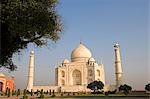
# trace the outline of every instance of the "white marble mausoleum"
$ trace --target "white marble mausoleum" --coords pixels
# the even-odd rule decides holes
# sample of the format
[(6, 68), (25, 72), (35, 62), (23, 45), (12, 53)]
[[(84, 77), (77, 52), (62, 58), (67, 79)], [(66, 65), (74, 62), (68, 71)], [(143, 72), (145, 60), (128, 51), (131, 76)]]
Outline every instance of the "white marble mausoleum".
[[(55, 86), (35, 86), (33, 85), (34, 69), (34, 51), (31, 51), (30, 56), (29, 70), (28, 77), (27, 90), (31, 91), (32, 90), (37, 91), (35, 90), (40, 90), (42, 89), (46, 91), (47, 90), (54, 90), (58, 92), (58, 91), (73, 92), (86, 91), (90, 91), (90, 90), (86, 88), (89, 83), (96, 80), (98, 81), (102, 81), (104, 83), (105, 87), (104, 86), (104, 91), (111, 89), (109, 85), (105, 85), (105, 75), (104, 66), (103, 64), (98, 64), (96, 60), (93, 57), (91, 52), (84, 44), (80, 43), (72, 52), (71, 55), (71, 59), (64, 59), (62, 63), (55, 69)], [(120, 54), (119, 50), (120, 49), (116, 50), (118, 48), (115, 48), (115, 55), (117, 51), (117, 58), (115, 58), (120, 60), (118, 62), (116, 59), (116, 67), (120, 69), (115, 69), (118, 70), (120, 70), (118, 74), (116, 70), (116, 77), (117, 78), (119, 74), (119, 77), (122, 77), (122, 71), (120, 59)], [(118, 43), (117, 47), (119, 48), (119, 45)], [(118, 79), (116, 79), (116, 81), (117, 83)], [(113, 87), (115, 86), (110, 86)], [(119, 54), (119, 58), (118, 56)], [(119, 63), (120, 61), (120, 65)], [(120, 82), (119, 84), (121, 84)]]

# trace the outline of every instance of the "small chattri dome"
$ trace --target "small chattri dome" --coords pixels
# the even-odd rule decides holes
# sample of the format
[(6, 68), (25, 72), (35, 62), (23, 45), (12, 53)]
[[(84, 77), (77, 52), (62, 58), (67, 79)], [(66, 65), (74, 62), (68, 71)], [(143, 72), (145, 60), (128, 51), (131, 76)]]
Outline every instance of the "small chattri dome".
[(29, 53), (34, 54), (34, 50), (33, 50)]
[(90, 51), (86, 46), (81, 43), (77, 46), (79, 47), (77, 47), (72, 51), (71, 55), (71, 59), (80, 58), (91, 58), (92, 55)]
[(89, 61), (91, 62), (95, 62), (95, 59), (94, 58), (90, 58)]
[(118, 42), (117, 41), (114, 45), (114, 47), (119, 47), (120, 46)]
[(64, 59), (63, 61), (64, 65), (65, 63), (69, 63), (69, 60), (68, 59)]

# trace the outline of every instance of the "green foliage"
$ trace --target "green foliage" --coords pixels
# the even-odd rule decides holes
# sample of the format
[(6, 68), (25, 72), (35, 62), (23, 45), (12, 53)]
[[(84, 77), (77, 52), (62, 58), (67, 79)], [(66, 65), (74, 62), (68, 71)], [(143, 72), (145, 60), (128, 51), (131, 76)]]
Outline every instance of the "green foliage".
[(43, 89), (41, 89), (40, 96), (40, 98), (44, 98)]
[(51, 95), (51, 88), (49, 91), (49, 95)]
[(146, 91), (150, 91), (150, 84), (149, 82), (146, 86), (145, 84), (145, 89)]
[(1, 36), (0, 63), (0, 67), (4, 67), (10, 70), (15, 70), (17, 66), (12, 62), (12, 56), (14, 53), (18, 53), (23, 49), (27, 48), (28, 43), (33, 43), (40, 47), (40, 46), (44, 45), (48, 45), (47, 44), (49, 40), (56, 41), (60, 38), (60, 33), (62, 29), (62, 25), (60, 21), (60, 16), (58, 15), (56, 10), (57, 0), (2, 0), (0, 5), (1, 15), (0, 19), (1, 23)]
[(12, 96), (16, 95), (17, 93), (17, 91), (16, 90), (12, 90)]
[(55, 94), (55, 90), (53, 90), (52, 92), (53, 96)]
[(16, 95), (15, 94), (14, 90), (12, 90), (12, 96)]
[(28, 99), (27, 92), (26, 88), (25, 90), (24, 88), (23, 95), (23, 99)]
[(5, 94), (2, 92), (0, 92), (0, 95), (3, 96)]
[(99, 81), (95, 81), (91, 82), (90, 84), (88, 84), (87, 88), (92, 89), (90, 90), (94, 90), (94, 93), (99, 90), (103, 89), (104, 85), (103, 82)]
[(116, 94), (117, 90), (116, 88), (115, 90), (111, 91), (104, 92), (105, 96), (108, 96), (110, 94)]
[(8, 90), (7, 97), (10, 97), (11, 93), (9, 88)]
[(33, 95), (33, 90), (31, 88), (31, 92), (30, 93), (32, 97)]
[(9, 90), (7, 86), (5, 93), (5, 97), (8, 93), (8, 89)]
[(20, 89), (18, 89), (17, 92), (17, 96), (21, 95), (20, 94)]
[(43, 94), (43, 90), (42, 88), (40, 94)]
[(132, 90), (132, 87), (128, 85), (124, 84), (125, 85), (120, 85), (119, 90), (120, 91), (124, 91), (122, 92), (126, 95), (130, 93), (128, 92)]
[(48, 90), (47, 90), (45, 94), (48, 94)]
[(24, 88), (23, 95), (26, 96), (27, 92), (26, 88), (25, 90)]
[(28, 99), (28, 98), (27, 94), (26, 96), (23, 96), (23, 99)]
[(57, 95), (54, 94), (50, 97), (55, 97)]
[(38, 97), (40, 91), (38, 90), (35, 92)]

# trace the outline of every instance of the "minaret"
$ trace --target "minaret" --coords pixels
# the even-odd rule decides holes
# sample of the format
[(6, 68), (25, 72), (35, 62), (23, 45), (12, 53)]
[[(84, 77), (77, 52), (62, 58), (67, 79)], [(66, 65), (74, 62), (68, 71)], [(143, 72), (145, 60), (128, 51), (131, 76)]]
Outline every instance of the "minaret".
[(28, 74), (28, 79), (27, 86), (27, 90), (30, 91), (33, 89), (33, 80), (34, 76), (33, 78), (34, 74), (34, 53), (33, 49), (30, 53), (29, 67)]
[(121, 85), (123, 84), (123, 75), (121, 62), (120, 51), (120, 47), (118, 43), (117, 42), (114, 46), (115, 56), (115, 67), (116, 81), (116, 86), (117, 88)]

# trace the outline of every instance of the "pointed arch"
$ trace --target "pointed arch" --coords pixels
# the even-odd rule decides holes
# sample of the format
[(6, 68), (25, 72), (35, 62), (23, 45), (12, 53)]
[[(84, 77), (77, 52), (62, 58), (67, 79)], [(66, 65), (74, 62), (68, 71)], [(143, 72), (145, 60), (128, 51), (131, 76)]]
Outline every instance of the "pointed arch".
[(90, 68), (88, 71), (88, 76), (92, 76), (93, 74), (92, 70)]
[(61, 77), (65, 77), (65, 72), (63, 71), (61, 71)]
[(100, 76), (100, 70), (97, 70), (97, 76)]
[(62, 78), (61, 80), (61, 86), (64, 86), (65, 84), (65, 82)]
[(73, 85), (81, 85), (82, 83), (82, 78), (81, 71), (80, 71), (76, 69), (74, 71), (73, 69), (72, 75), (73, 81)]
[(3, 82), (0, 82), (0, 92), (4, 91), (3, 90)]

